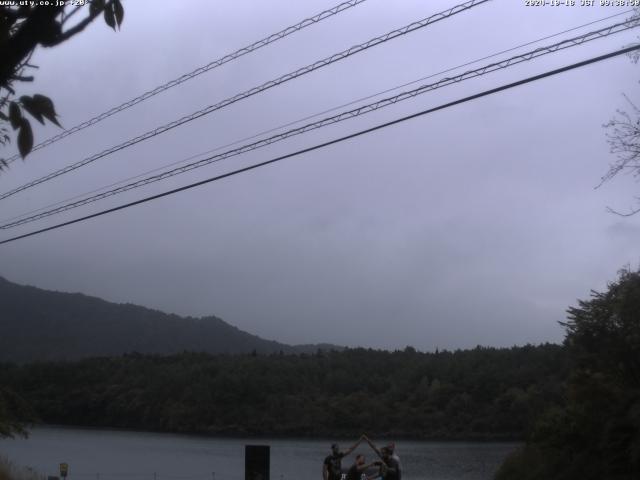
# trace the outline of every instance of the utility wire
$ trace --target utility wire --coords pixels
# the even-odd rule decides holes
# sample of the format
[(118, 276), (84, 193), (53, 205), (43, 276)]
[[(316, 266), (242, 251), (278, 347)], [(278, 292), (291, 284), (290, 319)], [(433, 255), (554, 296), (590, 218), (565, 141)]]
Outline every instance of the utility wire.
[[(179, 85), (200, 75), (286, 37), (309, 26), (313, 25), (366, 1), (367, 0), (349, 0), (295, 24), (235, 51), (170, 81), (106, 111), (96, 116), (45, 140), (37, 144), (32, 148), (32, 152), (41, 149), (88, 127), (96, 124), (109, 117), (129, 108), (169, 89)], [(18, 153), (5, 160), (8, 164), (22, 157)]]
[(311, 115), (257, 133), (191, 156), (115, 182), (87, 192), (28, 211), (0, 221), (2, 224), (59, 206), (118, 185), (123, 184), (161, 170), (185, 163), (196, 158), (227, 148), (300, 123), (340, 109), (417, 83), (437, 76), (445, 74), (476, 63), (544, 41), (603, 21), (633, 12), (631, 9), (568, 29), (494, 53), (436, 73), (372, 94), (351, 101)]
[(0, 225), (0, 229), (4, 230), (22, 225), (82, 206), (190, 171), (235, 156), (317, 129), (378, 110), (436, 89), (510, 67), (555, 52), (583, 44), (587, 42), (631, 29), (640, 25), (640, 19), (632, 19), (608, 27), (537, 49), (451, 77), (444, 78), (434, 83), (423, 85), (415, 89), (365, 105), (349, 111), (292, 129), (270, 137), (179, 167), (122, 186), (26, 217)]
[(309, 152), (313, 151), (367, 134), (413, 119), (503, 91), (582, 67), (635, 51), (640, 50), (640, 45), (635, 45), (599, 56), (536, 75), (491, 89), (409, 115), (387, 122), (341, 137), (265, 161), (164, 192), (68, 221), (0, 241), (0, 245), (5, 244), (64, 227), (155, 200), (242, 173), (249, 171)]
[(0, 195), (0, 200), (7, 198), (20, 192), (82, 167), (106, 156), (158, 135), (244, 99), (336, 62), (344, 59), (373, 47), (407, 34), (492, 0), (469, 0), (469, 1), (387, 33), (320, 60), (239, 94), (207, 107), (150, 131), (56, 171)]

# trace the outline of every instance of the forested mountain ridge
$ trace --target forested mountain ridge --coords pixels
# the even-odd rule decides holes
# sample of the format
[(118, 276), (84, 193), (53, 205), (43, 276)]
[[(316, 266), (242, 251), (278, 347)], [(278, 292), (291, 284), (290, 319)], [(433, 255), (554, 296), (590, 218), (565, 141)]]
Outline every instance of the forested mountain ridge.
[(460, 439), (465, 438), (496, 439), (524, 438), (538, 414), (560, 403), (568, 369), (565, 348), (556, 345), (492, 348), (421, 353), (410, 347), (396, 352), (355, 349), (336, 351), (321, 345), (296, 347), (262, 339), (241, 331), (216, 317), (184, 318), (129, 304), (121, 305), (79, 294), (58, 293), (17, 285), (2, 279), (0, 285), (0, 365), (0, 384), (25, 400), (38, 419), (46, 423), (182, 432), (261, 435), (353, 436), (365, 431), (381, 436)]
[(35, 287), (18, 285), (0, 277), (0, 361), (22, 362), (39, 361), (72, 360), (89, 357), (121, 355), (132, 352), (155, 354), (172, 354), (187, 351), (234, 354), (255, 352), (260, 353), (296, 353), (311, 352), (321, 348), (341, 348), (331, 345), (307, 345), (293, 346), (261, 338), (243, 331), (214, 316), (200, 318), (184, 317), (130, 304), (118, 304), (77, 293), (66, 293), (43, 290)]

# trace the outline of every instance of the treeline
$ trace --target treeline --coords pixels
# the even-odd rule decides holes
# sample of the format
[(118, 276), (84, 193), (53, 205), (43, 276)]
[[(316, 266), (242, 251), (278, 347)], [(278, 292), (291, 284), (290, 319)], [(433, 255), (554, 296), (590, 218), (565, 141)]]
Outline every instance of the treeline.
[(523, 448), (511, 455), (505, 462), (496, 476), (497, 480), (603, 480), (634, 480), (640, 478), (640, 271), (627, 270), (620, 271), (618, 281), (609, 284), (607, 292), (592, 292), (591, 299), (583, 301), (568, 310), (565, 344), (570, 366), (563, 403), (544, 412), (536, 421)]
[(297, 355), (217, 355), (190, 353), (167, 356), (133, 354), (117, 357), (87, 359), (70, 363), (3, 364), (0, 368), (0, 383), (27, 400), (43, 423), (137, 429), (160, 431), (252, 435), (354, 436), (364, 431), (380, 436), (451, 439), (503, 439), (524, 438), (530, 431), (536, 416), (554, 406), (561, 405), (568, 368), (566, 349), (558, 345), (546, 344), (505, 349), (481, 348), (451, 352), (421, 353), (411, 348), (394, 352), (354, 349)]

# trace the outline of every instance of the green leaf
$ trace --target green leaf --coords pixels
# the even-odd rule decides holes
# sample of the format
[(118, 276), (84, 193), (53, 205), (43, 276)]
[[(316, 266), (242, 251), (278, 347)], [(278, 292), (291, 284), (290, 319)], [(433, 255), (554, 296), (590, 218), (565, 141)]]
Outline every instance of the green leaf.
[(27, 119), (23, 118), (21, 121), (17, 141), (19, 152), (23, 159), (31, 152), (33, 145), (33, 134), (31, 126)]
[(57, 119), (57, 114), (53, 103), (51, 99), (43, 95), (35, 94), (32, 98), (32, 103), (34, 107), (40, 114), (53, 123), (60, 127), (61, 126)]
[(116, 24), (115, 15), (112, 2), (111, 4), (110, 2), (104, 10), (104, 17), (106, 24), (116, 31)]
[(11, 125), (14, 130), (18, 128), (22, 119), (22, 114), (19, 107), (17, 103), (13, 102), (10, 102), (9, 109), (9, 117)]
[(120, 0), (113, 0), (113, 6), (115, 17), (116, 22), (118, 26), (119, 29), (121, 25), (123, 20), (124, 14), (124, 9), (122, 5)]
[(44, 119), (42, 114), (39, 110), (39, 105), (35, 102), (34, 102), (32, 97), (25, 96), (20, 97), (20, 101), (24, 109), (35, 118), (42, 124), (44, 125)]

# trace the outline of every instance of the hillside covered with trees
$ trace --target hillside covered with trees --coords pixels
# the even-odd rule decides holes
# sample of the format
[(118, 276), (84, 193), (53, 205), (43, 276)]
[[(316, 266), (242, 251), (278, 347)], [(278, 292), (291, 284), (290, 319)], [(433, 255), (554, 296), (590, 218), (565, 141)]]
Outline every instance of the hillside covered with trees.
[(610, 284), (606, 292), (592, 292), (592, 297), (569, 309), (566, 330), (565, 346), (570, 368), (567, 384), (563, 393), (564, 401), (559, 405), (548, 408), (535, 422), (524, 447), (507, 459), (497, 476), (497, 480), (535, 480), (539, 479), (560, 480), (628, 480), (640, 478), (640, 271), (622, 270), (617, 281)]
[(606, 292), (597, 292), (568, 310), (564, 345), (546, 345), (505, 348), (491, 348), (423, 353), (411, 348), (392, 352), (367, 349), (319, 350), (312, 354), (258, 353), (235, 355), (184, 352), (172, 355), (131, 354), (83, 359), (74, 362), (0, 363), (0, 423), (9, 429), (3, 434), (19, 433), (24, 419), (54, 424), (229, 435), (356, 436), (364, 430), (376, 436), (436, 439), (526, 439), (526, 445), (507, 459), (496, 476), (497, 480), (522, 479), (579, 480), (625, 480), (638, 477), (640, 466), (640, 271), (623, 270)]
[(20, 362), (68, 360), (100, 356), (116, 356), (132, 352), (156, 354), (171, 354), (186, 351), (217, 353), (283, 353), (314, 352), (318, 347), (340, 348), (332, 345), (307, 345), (293, 346), (274, 341), (266, 340), (243, 331), (214, 316), (200, 318), (182, 317), (130, 304), (116, 304), (85, 295), (48, 291), (33, 287), (15, 284), (0, 277), (0, 303), (2, 307), (2, 317), (0, 341), (0, 361)]
[(185, 353), (167, 357), (135, 354), (120, 357), (88, 359), (72, 363), (46, 363), (22, 365), (3, 365), (0, 369), (0, 384), (8, 386), (31, 403), (40, 420), (47, 423), (182, 432), (265, 435), (354, 436), (365, 430), (371, 434), (401, 437), (458, 439), (467, 438), (524, 438), (538, 414), (551, 406), (560, 404), (567, 367), (565, 350), (556, 344), (505, 349), (483, 348), (454, 352), (420, 353), (411, 348), (394, 352), (353, 349), (297, 355), (213, 355)]

